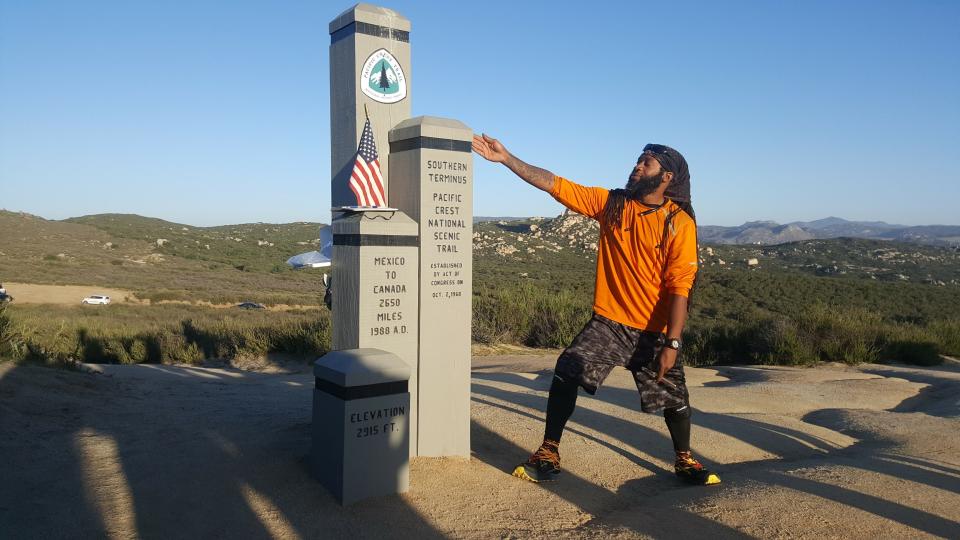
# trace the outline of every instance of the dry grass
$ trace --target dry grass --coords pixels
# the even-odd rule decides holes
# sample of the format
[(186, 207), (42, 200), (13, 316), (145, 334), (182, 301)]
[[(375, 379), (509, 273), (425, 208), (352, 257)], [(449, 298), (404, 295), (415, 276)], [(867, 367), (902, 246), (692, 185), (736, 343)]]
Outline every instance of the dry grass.
[(74, 362), (137, 363), (196, 363), (211, 359), (231, 359), (261, 358), (271, 353), (285, 353), (305, 357), (314, 357), (329, 351), (329, 316), (326, 310), (307, 310), (283, 312), (233, 309), (216, 309), (177, 305), (146, 306), (124, 305), (90, 307), (74, 306), (23, 306), (7, 306), (0, 317), (0, 332), (4, 333), (0, 344), (8, 357), (59, 364)]

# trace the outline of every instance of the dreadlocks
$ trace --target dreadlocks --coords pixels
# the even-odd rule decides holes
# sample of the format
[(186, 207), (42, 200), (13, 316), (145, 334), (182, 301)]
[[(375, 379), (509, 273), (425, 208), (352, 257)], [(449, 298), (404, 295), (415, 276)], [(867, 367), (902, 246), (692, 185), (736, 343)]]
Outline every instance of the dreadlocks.
[(622, 219), (623, 211), (628, 200), (635, 200), (640, 201), (642, 197), (655, 191), (662, 183), (664, 175), (667, 171), (662, 169), (660, 173), (634, 179), (623, 189), (614, 189), (609, 192), (608, 200), (603, 213), (603, 220), (614, 228), (619, 229), (622, 223)]
[(603, 211), (601, 222), (614, 229), (619, 229), (621, 225), (624, 207), (628, 198), (625, 189), (614, 189), (609, 192), (609, 196)]
[[(697, 256), (699, 259), (699, 245), (697, 229), (696, 217), (690, 201), (673, 201), (694, 221), (695, 243), (697, 251)], [(692, 304), (693, 295), (698, 283), (700, 276), (700, 272), (697, 272), (694, 277), (694, 281), (688, 294), (688, 300), (687, 309), (689, 310)]]

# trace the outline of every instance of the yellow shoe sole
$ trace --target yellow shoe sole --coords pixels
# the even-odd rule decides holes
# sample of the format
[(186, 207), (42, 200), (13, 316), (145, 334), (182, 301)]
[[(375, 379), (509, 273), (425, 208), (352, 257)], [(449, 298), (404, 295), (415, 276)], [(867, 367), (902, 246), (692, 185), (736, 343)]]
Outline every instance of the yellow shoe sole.
[(550, 482), (557, 480), (558, 473), (539, 475), (536, 471), (528, 472), (526, 464), (522, 463), (515, 468), (512, 473), (512, 476), (535, 483)]
[(523, 464), (516, 467), (512, 473), (512, 476), (535, 483), (539, 483), (538, 480), (528, 475)]
[(714, 473), (707, 473), (705, 478), (701, 476), (697, 477), (683, 475), (679, 472), (676, 472), (677, 476), (684, 482), (690, 485), (715, 485), (721, 483), (720, 477)]

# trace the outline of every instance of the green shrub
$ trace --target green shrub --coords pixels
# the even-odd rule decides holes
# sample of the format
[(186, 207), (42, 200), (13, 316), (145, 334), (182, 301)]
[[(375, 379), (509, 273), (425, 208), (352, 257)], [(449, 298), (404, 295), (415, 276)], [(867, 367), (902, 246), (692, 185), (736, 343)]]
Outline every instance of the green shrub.
[(941, 349), (936, 333), (932, 328), (920, 325), (908, 324), (896, 324), (885, 327), (882, 338), (880, 361), (899, 362), (927, 366), (936, 365), (942, 362), (939, 353)]
[(821, 303), (817, 303), (803, 310), (798, 317), (798, 326), (802, 334), (801, 339), (807, 342), (815, 349), (820, 360), (841, 362), (849, 364), (878, 361), (880, 349), (879, 345), (884, 324), (878, 314), (865, 309), (855, 308), (839, 308)]
[(579, 332), (590, 318), (592, 314), (592, 307), (579, 301), (567, 291), (561, 291), (555, 294), (546, 293), (535, 295), (533, 310), (531, 316), (525, 344), (532, 347), (557, 348), (566, 347)]
[(721, 364), (743, 363), (746, 357), (737, 353), (744, 351), (738, 338), (735, 326), (731, 324), (692, 324), (685, 329), (683, 337), (684, 346), (683, 351), (683, 360), (685, 364), (693, 366), (703, 366)]
[(474, 296), (472, 328), (473, 341), (480, 343), (515, 343), (535, 347), (557, 348), (567, 346), (591, 315), (591, 305), (582, 298), (567, 291), (554, 292), (537, 285), (522, 284), (514, 287), (502, 287), (486, 294)]
[(517, 289), (506, 291), (501, 288), (493, 292), (483, 295), (474, 296), (473, 301), (472, 336), (474, 342), (487, 344), (504, 343), (520, 343), (524, 341), (529, 321), (532, 316), (531, 307), (526, 298), (522, 298), (524, 291)]
[(931, 366), (940, 364), (942, 361), (938, 353), (938, 348), (936, 344), (932, 342), (912, 341), (905, 341), (895, 340), (887, 343), (883, 350), (883, 356), (888, 359), (905, 363), (923, 366)]
[[(133, 306), (127, 305), (113, 305), (106, 309), (84, 310), (77, 306), (64, 307), (46, 306), (19, 306), (16, 314), (17, 324), (30, 329), (23, 337), (24, 349), (23, 358), (48, 363), (69, 363), (75, 361), (97, 363), (197, 363), (205, 359), (228, 359), (244, 356), (260, 357), (272, 352), (285, 352), (298, 355), (319, 356), (330, 349), (330, 320), (328, 311), (252, 312), (228, 309), (216, 309), (179, 305)], [(0, 317), (0, 328), (4, 328), (4, 322), (12, 322), (13, 317)]]
[(940, 353), (954, 357), (960, 357), (960, 320), (946, 320), (934, 321), (929, 325), (929, 329), (938, 344), (938, 349)]
[(4, 303), (0, 303), (0, 361), (9, 360), (17, 360), (23, 357), (26, 351), (25, 343), (21, 334), (15, 323), (8, 312), (8, 304)]
[(817, 362), (817, 351), (814, 343), (801, 333), (796, 322), (782, 317), (775, 317), (756, 320), (752, 325), (747, 325), (744, 330), (751, 342), (748, 346), (750, 359), (752, 363), (772, 365), (808, 365)]

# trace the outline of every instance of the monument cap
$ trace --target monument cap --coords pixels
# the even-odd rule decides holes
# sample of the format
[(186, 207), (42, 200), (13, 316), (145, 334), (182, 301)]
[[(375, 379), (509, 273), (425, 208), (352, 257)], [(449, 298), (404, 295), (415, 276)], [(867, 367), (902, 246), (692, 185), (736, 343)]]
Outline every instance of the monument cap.
[(339, 14), (329, 25), (330, 35), (354, 22), (365, 23), (392, 29), (409, 32), (411, 28), (410, 21), (394, 10), (365, 3), (359, 3)]
[(459, 120), (430, 116), (420, 116), (400, 121), (389, 133), (389, 143), (419, 137), (427, 137), (454, 140), (472, 140), (473, 130)]
[(331, 351), (316, 361), (314, 365), (314, 376), (319, 379), (325, 380), (344, 388), (410, 380), (410, 367), (393, 353), (373, 348), (359, 348), (335, 351)]

